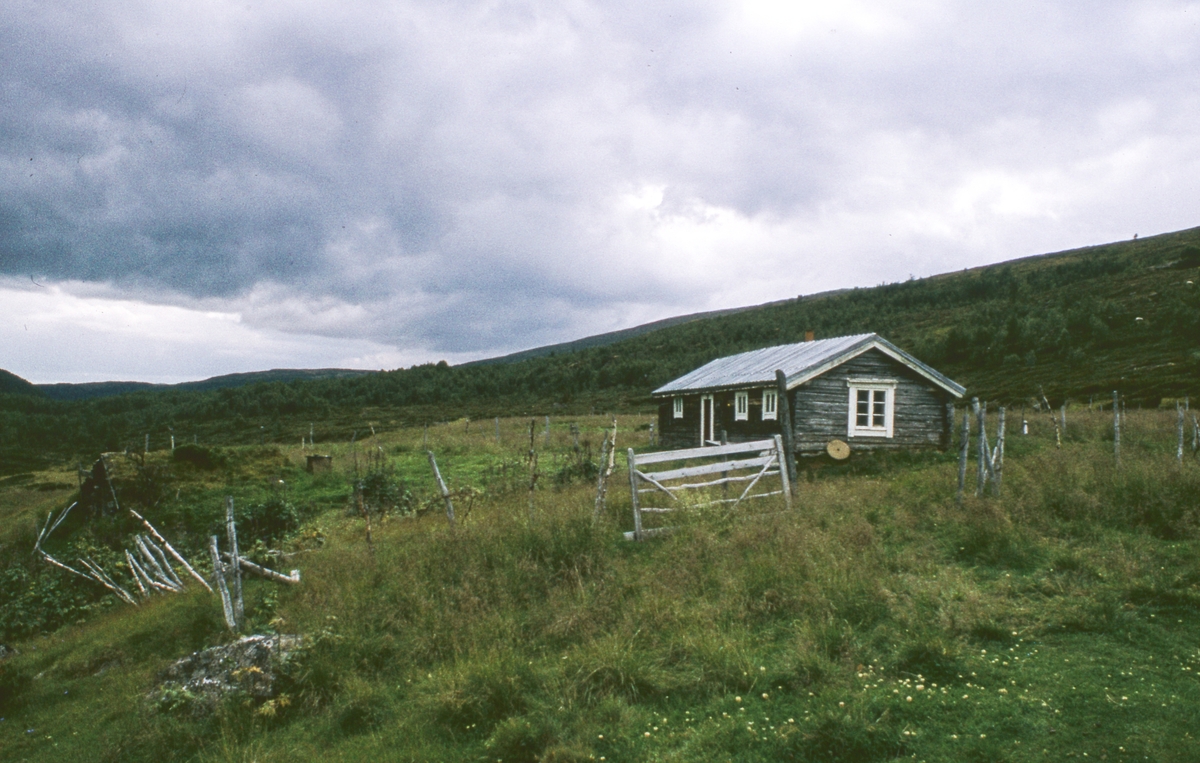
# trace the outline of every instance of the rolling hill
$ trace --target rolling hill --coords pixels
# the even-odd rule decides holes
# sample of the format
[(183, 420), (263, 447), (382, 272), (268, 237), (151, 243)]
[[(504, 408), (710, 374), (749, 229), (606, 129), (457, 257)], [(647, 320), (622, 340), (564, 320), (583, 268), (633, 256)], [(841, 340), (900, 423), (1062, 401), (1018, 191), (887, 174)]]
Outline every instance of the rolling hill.
[(1014, 403), (1033, 400), (1044, 391), (1051, 401), (1104, 399), (1117, 389), (1129, 405), (1155, 407), (1162, 399), (1200, 395), (1200, 228), (1033, 257), (906, 282), (810, 296), (712, 315), (690, 316), (652, 328), (580, 340), (573, 351), (559, 345), (484, 362), (451, 367), (444, 362), (385, 372), (286, 372), (240, 375), (89, 400), (62, 401), (24, 395), (0, 397), (0, 448), (18, 461), (34, 453), (86, 454), (136, 445), (149, 432), (161, 441), (168, 429), (213, 443), (292, 441), (313, 427), (325, 439), (349, 439), (355, 430), (470, 417), (651, 410), (651, 389), (716, 357), (765, 346), (800, 341), (809, 330), (823, 337), (876, 331), (968, 387), (969, 395)]

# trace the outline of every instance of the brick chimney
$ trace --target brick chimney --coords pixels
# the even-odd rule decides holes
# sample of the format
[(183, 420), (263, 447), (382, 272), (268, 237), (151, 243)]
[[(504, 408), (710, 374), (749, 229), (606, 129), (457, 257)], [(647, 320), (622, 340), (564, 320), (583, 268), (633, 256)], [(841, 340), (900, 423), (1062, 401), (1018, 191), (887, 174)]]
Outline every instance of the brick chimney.
[(805, 332), (805, 336), (804, 341), (809, 342), (814, 341), (815, 337), (815, 332), (810, 330)]

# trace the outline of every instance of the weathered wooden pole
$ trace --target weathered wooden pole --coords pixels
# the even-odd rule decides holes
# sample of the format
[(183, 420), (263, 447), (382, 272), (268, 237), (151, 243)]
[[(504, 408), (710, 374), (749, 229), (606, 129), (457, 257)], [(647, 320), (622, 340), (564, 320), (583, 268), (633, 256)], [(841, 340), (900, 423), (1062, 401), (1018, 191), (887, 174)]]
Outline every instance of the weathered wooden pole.
[(640, 542), (643, 538), (642, 518), (640, 508), (638, 485), (637, 481), (636, 456), (633, 448), (627, 448), (627, 460), (631, 491), (631, 500), (634, 523), (634, 539)]
[(612, 434), (606, 434), (605, 442), (608, 447), (606, 457), (602, 449), (600, 468), (600, 475), (598, 485), (598, 493), (593, 518), (594, 522), (606, 508), (607, 483), (615, 467), (615, 460), (617, 429), (617, 418), (612, 416)]
[(975, 496), (982, 496), (987, 477), (987, 464), (988, 458), (985, 425), (985, 414), (978, 398), (976, 397), (971, 400), (978, 428), (977, 443), (977, 483), (975, 491)]
[(605, 465), (609, 451), (615, 444), (611, 443), (607, 431), (602, 444), (600, 456), (600, 467), (598, 471), (597, 484), (597, 492), (594, 504), (593, 518), (593, 522), (598, 520), (602, 511), (606, 487), (606, 474)]
[(216, 535), (211, 535), (210, 540), (210, 552), (213, 568), (214, 580), (222, 602), (224, 618), (230, 630), (236, 632), (237, 626), (234, 616), (232, 603), (223, 572), (223, 565), (218, 548), (218, 540)]
[(237, 540), (237, 536), (234, 515), (234, 500), (232, 496), (226, 496), (226, 528), (232, 561), (233, 588), (232, 592), (233, 604), (233, 613), (236, 625), (240, 628), (244, 620), (244, 607), (242, 589), (241, 569), (239, 563), (240, 557)]
[(789, 398), (786, 374), (778, 368), (775, 372), (777, 393), (777, 406), (781, 427), (781, 432), (785, 458), (790, 482), (793, 492), (796, 488), (797, 480), (797, 469), (794, 445), (794, 423)]
[(1117, 466), (1120, 467), (1120, 420), (1119, 397), (1117, 391), (1113, 391), (1112, 395), (1113, 399), (1113, 412), (1114, 452), (1114, 459)]
[(964, 407), (963, 420), (961, 428), (957, 495), (956, 499), (957, 505), (961, 508), (964, 493), (970, 441), (970, 420), (971, 412), (969, 408)]
[(200, 574), (188, 563), (186, 559), (175, 550), (158, 532), (146, 519), (133, 509), (128, 509), (129, 513), (143, 524), (149, 532), (152, 537), (161, 544), (168, 554), (169, 554), (187, 570), (189, 574), (199, 582), (212, 594), (213, 590)]
[(498, 445), (500, 442), (500, 421), (499, 417), (495, 417), (495, 440)]
[[(783, 496), (785, 501), (785, 508), (790, 511), (793, 507), (792, 502), (792, 489), (789, 477), (788, 471), (781, 463), (779, 471), (781, 479)], [(773, 438), (777, 458), (784, 458), (783, 451), (782, 435), (776, 434)]]
[(995, 450), (992, 458), (993, 466), (994, 488), (994, 494), (999, 497), (1001, 490), (1005, 444), (1006, 410), (1004, 406), (1000, 406), (998, 413), (998, 438)]
[(137, 564), (133, 559), (127, 548), (124, 553), (126, 558), (129, 569), (134, 578), (142, 598), (148, 598), (149, 595), (144, 585), (141, 578), (138, 574), (138, 568)]
[(435, 457), (432, 451), (427, 450), (427, 455), (436, 481), (445, 503), (448, 522), (452, 528), (455, 524), (455, 516), (450, 493), (441, 475), (437, 465)]

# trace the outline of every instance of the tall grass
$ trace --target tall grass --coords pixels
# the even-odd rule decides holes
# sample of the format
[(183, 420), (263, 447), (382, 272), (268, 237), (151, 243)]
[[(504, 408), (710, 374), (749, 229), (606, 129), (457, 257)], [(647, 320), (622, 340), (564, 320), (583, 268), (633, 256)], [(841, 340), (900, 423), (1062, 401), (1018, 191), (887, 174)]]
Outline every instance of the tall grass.
[[(479, 433), (431, 431), (450, 480), (486, 487), (472, 513), (453, 528), (436, 512), (377, 520), (369, 548), (360, 521), (340, 511), (320, 514), (306, 527), (327, 541), (302, 555), (304, 585), (283, 591), (256, 586), (261, 624), (306, 636), (306, 647), (287, 667), (284, 702), (269, 707), (234, 699), (211, 718), (190, 718), (137, 704), (166, 657), (219, 634), (217, 611), (198, 621), (202, 598), (158, 605), (165, 640), (150, 640), (143, 657), (133, 647), (151, 617), (114, 614), (56, 637), (54, 652), (2, 663), (6, 684), (23, 698), (4, 712), (53, 724), (51, 693), (93, 678), (109, 649), (121, 652), (116, 668), (138, 678), (125, 696), (141, 710), (100, 743), (114, 760), (371, 759), (549, 761), (590, 760), (761, 760), (1044, 759), (1080, 750), (1137, 751), (1164, 759), (1186, 759), (1184, 734), (1195, 717), (1187, 702), (1166, 699), (1082, 736), (1073, 729), (1119, 701), (1108, 673), (1175, 660), (1174, 671), (1152, 674), (1166, 694), (1200, 703), (1200, 690), (1188, 675), (1187, 641), (1200, 632), (1195, 515), (1200, 489), (1200, 464), (1175, 464), (1158, 412), (1130, 413), (1121, 467), (1114, 465), (1102, 415), (1074, 414), (1062, 450), (1056, 450), (1046, 422), (1036, 421), (1028, 438), (1011, 434), (1003, 496), (953, 501), (956, 468), (951, 455), (859, 459), (853, 472), (819, 467), (802, 483), (795, 511), (769, 504), (756, 516), (695, 512), (676, 517), (677, 532), (642, 544), (624, 542), (630, 503), (616, 474), (608, 514), (592, 521), (594, 486), (583, 481), (537, 491), (531, 513), (525, 484), (507, 486), (492, 467), (528, 447), (528, 422), (508, 422), (497, 446), (492, 421)], [(431, 488), (416, 467), (423, 431), (381, 437), (377, 444), (419, 491)], [(0, 745), (54, 755), (0, 727)], [(1105, 656), (1105, 673), (1075, 672), (1081, 655)], [(568, 431), (552, 433), (565, 463), (573, 442)], [(1026, 757), (1015, 742), (1036, 742)]]

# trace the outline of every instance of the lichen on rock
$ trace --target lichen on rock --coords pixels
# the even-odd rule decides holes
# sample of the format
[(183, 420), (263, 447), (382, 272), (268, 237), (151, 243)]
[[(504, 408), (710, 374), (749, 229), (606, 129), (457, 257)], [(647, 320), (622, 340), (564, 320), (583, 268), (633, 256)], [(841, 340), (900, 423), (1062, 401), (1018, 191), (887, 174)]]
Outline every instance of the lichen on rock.
[(267, 701), (277, 695), (279, 669), (301, 645), (302, 638), (297, 635), (251, 635), (227, 645), (208, 648), (176, 661), (161, 674), (162, 683), (150, 694), (149, 700), (160, 710), (173, 711), (184, 709), (201, 714), (212, 710), (226, 697), (237, 695), (259, 701)]

